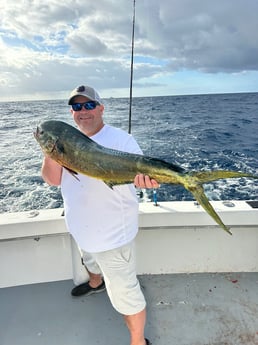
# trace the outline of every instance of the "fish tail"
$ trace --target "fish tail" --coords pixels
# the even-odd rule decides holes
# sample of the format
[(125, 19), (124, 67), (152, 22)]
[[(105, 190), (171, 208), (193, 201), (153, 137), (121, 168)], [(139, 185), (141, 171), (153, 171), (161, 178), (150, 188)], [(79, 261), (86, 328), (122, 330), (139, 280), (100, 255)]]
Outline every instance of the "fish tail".
[(248, 173), (239, 172), (235, 171), (219, 170), (215, 170), (217, 171), (203, 171), (195, 172), (191, 173), (192, 176), (198, 179), (199, 183), (205, 183), (213, 181), (220, 179), (233, 178), (239, 178), (244, 177), (258, 179), (258, 176)]
[(190, 191), (198, 202), (217, 223), (219, 225), (227, 232), (230, 234), (232, 234), (229, 229), (222, 221), (216, 212), (206, 196), (203, 189), (202, 184), (220, 179), (231, 178), (237, 178), (246, 177), (258, 179), (258, 176), (248, 173), (238, 172), (234, 171), (219, 170), (215, 171), (207, 171), (193, 172), (189, 174), (183, 174), (183, 183), (182, 183), (187, 190)]
[(232, 234), (229, 228), (223, 222), (210, 203), (204, 192), (202, 184), (220, 179), (245, 177), (258, 178), (258, 177), (251, 174), (233, 171), (218, 170), (216, 171), (207, 171), (193, 172), (189, 174), (185, 174), (181, 175), (182, 177), (181, 183), (187, 190), (191, 192), (194, 197), (197, 201), (215, 221), (219, 226), (228, 233)]
[(190, 187), (188, 185), (184, 185), (187, 190), (189, 190), (197, 201), (207, 212), (217, 223), (217, 224), (221, 226), (223, 230), (224, 230), (231, 235), (233, 235), (232, 234), (229, 228), (223, 222), (210, 203), (204, 192), (204, 190), (201, 184), (199, 183), (193, 182)]

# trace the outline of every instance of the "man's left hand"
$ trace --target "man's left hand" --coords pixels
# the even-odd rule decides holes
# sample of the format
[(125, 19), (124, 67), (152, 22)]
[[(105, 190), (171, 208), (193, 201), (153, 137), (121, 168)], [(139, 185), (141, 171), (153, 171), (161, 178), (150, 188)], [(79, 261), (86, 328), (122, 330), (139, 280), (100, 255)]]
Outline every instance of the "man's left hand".
[(137, 188), (159, 188), (160, 186), (158, 182), (154, 179), (152, 179), (147, 175), (142, 174), (137, 174), (134, 180), (134, 183)]

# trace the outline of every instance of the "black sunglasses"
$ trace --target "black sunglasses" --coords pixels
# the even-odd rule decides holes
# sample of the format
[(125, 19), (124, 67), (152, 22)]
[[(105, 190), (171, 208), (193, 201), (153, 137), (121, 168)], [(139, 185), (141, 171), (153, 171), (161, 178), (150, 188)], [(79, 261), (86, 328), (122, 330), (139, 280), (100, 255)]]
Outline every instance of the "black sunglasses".
[(84, 109), (88, 110), (92, 110), (96, 108), (99, 104), (98, 102), (92, 101), (88, 101), (84, 103), (75, 103), (71, 105), (71, 106), (74, 112), (75, 111), (81, 111), (84, 106)]

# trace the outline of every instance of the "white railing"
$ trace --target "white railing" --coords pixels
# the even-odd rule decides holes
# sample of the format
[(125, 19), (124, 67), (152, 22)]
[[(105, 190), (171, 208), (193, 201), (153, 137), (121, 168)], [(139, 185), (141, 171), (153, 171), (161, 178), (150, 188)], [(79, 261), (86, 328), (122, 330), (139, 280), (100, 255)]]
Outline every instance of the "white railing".
[[(237, 201), (223, 202), (217, 201), (211, 203), (225, 223), (231, 227), (232, 237), (216, 225), (212, 219), (195, 202), (161, 202), (158, 207), (150, 203), (141, 203), (139, 213), (139, 233), (136, 240), (138, 260), (137, 270), (139, 274), (182, 273), (205, 272), (258, 272), (258, 209), (252, 207), (244, 201)], [(66, 229), (62, 209), (55, 209), (51, 210), (39, 210), (25, 212), (0, 214), (0, 287), (70, 279), (74, 279), (76, 285), (86, 278), (86, 273), (81, 263), (79, 251)]]

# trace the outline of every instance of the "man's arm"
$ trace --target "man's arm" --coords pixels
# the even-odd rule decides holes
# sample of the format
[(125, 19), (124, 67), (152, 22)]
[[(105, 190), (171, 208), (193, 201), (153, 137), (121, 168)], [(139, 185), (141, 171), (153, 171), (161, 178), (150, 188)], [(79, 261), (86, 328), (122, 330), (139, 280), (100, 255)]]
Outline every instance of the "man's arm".
[(56, 162), (49, 157), (47, 156), (46, 155), (43, 159), (42, 167), (41, 171), (42, 177), (46, 183), (50, 184), (48, 185), (53, 185), (57, 186), (61, 184), (62, 171), (62, 167)]

